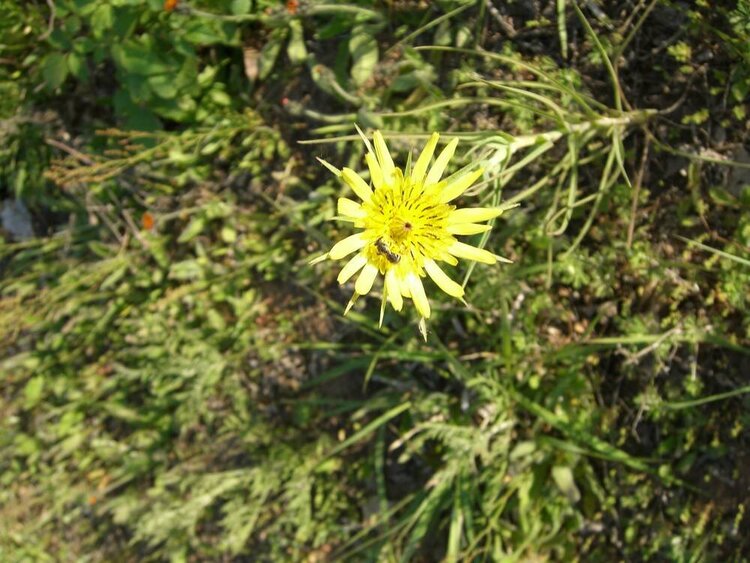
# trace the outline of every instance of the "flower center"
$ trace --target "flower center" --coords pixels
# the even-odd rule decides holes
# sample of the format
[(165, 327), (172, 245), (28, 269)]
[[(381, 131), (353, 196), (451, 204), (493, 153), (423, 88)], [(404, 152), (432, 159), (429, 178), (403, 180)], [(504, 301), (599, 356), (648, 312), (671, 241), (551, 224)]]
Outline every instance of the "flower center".
[(389, 221), (389, 234), (395, 243), (401, 243), (405, 242), (411, 232), (412, 232), (413, 226), (411, 222), (405, 220), (398, 216), (397, 216)]

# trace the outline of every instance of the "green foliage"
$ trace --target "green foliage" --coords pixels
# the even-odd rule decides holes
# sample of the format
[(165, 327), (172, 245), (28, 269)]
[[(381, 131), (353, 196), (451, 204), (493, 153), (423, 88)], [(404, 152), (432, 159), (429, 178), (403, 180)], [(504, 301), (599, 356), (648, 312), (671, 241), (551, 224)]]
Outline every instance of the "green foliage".
[[(36, 237), (21, 241), (0, 230), (0, 553), (3, 560), (514, 561), (538, 560), (741, 560), (749, 550), (747, 509), (748, 401), (750, 213), (742, 107), (747, 88), (748, 2), (715, 10), (704, 1), (688, 9), (670, 2), (635, 3), (631, 14), (603, 11), (596, 3), (550, 2), (528, 15), (518, 3), (458, 2), (179, 2), (169, 11), (161, 0), (60, 1), (49, 4), (0, 0), (0, 59), (0, 199), (20, 197), (32, 211)], [(364, 299), (344, 318), (347, 289), (338, 290), (333, 269), (307, 266), (310, 257), (348, 233), (331, 222), (340, 188), (314, 158), (363, 169), (353, 123), (383, 129), (392, 148), (403, 156), (434, 130), (461, 137), (459, 166), (480, 161), (487, 174), (470, 194), (483, 205), (522, 203), (473, 242), (515, 260), (511, 266), (468, 266), (457, 275), (468, 283), (468, 309), (435, 299), (429, 341), (422, 343), (409, 316), (388, 312), (378, 331), (376, 304)]]

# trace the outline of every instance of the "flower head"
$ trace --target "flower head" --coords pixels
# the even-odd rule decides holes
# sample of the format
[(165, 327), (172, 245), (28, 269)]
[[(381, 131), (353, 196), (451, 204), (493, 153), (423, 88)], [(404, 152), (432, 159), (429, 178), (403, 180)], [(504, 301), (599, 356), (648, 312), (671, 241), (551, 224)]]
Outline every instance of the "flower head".
[(455, 236), (476, 234), (490, 230), (492, 226), (480, 223), (496, 217), (510, 207), (474, 208), (458, 208), (450, 203), (470, 187), (483, 173), (481, 168), (449, 181), (440, 179), (456, 149), (458, 139), (452, 139), (430, 166), (439, 138), (439, 133), (433, 133), (413, 167), (405, 172), (395, 166), (382, 135), (378, 130), (373, 135), (374, 148), (358, 128), (367, 149), (366, 160), (370, 174), (371, 185), (349, 167), (339, 170), (323, 160), (319, 160), (350, 187), (362, 203), (342, 196), (338, 201), (338, 220), (352, 222), (360, 231), (336, 243), (329, 252), (315, 259), (312, 264), (326, 259), (339, 260), (353, 254), (338, 275), (338, 283), (344, 284), (357, 273), (355, 292), (347, 307), (347, 313), (358, 297), (369, 293), (378, 275), (385, 276), (380, 321), (387, 301), (398, 311), (402, 310), (404, 298), (412, 300), (420, 316), (420, 330), (426, 339), (426, 321), (431, 313), (422, 278), (429, 276), (442, 291), (464, 302), (464, 288), (449, 277), (438, 263), (442, 261), (454, 267), (461, 258), (489, 264), (507, 260), (487, 251), (458, 241)]

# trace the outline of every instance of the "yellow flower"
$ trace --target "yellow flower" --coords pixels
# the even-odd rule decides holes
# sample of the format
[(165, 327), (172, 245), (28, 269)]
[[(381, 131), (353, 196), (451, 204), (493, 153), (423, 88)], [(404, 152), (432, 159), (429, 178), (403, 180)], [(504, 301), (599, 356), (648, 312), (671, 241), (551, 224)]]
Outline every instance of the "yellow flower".
[(412, 169), (405, 172), (395, 166), (382, 135), (378, 130), (373, 135), (374, 148), (358, 128), (367, 149), (366, 160), (370, 174), (371, 186), (351, 168), (340, 170), (322, 160), (318, 159), (352, 189), (362, 203), (343, 197), (338, 200), (338, 220), (352, 222), (360, 231), (336, 243), (329, 252), (311, 261), (317, 263), (326, 259), (339, 260), (356, 252), (339, 273), (338, 282), (343, 285), (356, 274), (355, 292), (346, 309), (346, 315), (359, 296), (368, 295), (379, 273), (385, 277), (380, 317), (381, 326), (386, 300), (396, 311), (401, 311), (405, 298), (412, 300), (420, 316), (420, 330), (426, 340), (426, 320), (430, 317), (431, 311), (422, 280), (427, 275), (446, 293), (464, 302), (464, 288), (453, 280), (437, 263), (442, 262), (455, 266), (460, 258), (491, 264), (510, 261), (487, 251), (458, 241), (455, 236), (476, 234), (490, 230), (492, 226), (480, 223), (495, 218), (512, 206), (485, 208), (457, 208), (450, 203), (471, 186), (483, 174), (481, 168), (450, 181), (440, 180), (459, 140), (453, 139), (429, 166), (439, 139), (439, 133), (433, 133)]

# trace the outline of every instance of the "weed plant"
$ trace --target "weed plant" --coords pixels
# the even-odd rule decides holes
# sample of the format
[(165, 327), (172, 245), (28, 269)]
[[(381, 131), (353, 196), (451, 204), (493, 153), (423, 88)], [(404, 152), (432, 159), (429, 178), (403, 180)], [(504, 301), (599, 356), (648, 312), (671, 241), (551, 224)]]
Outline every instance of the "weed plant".
[[(750, 205), (747, 104), (750, 81), (750, 3), (676, 3), (668, 0), (500, 2), (494, 0), (362, 2), (60, 0), (48, 3), (0, 2), (0, 201), (21, 200), (31, 213), (35, 237), (19, 239), (3, 224), (0, 238), (0, 559), (7, 561), (189, 560), (286, 561), (743, 561), (749, 556), (750, 366)], [(349, 233), (331, 219), (342, 186), (314, 158), (364, 171), (356, 123), (365, 130), (381, 129), (395, 153), (415, 152), (434, 131), (462, 141), (450, 175), (477, 163), (486, 171), (468, 194), (478, 206), (520, 203), (471, 243), (514, 261), (501, 267), (460, 267), (452, 276), (466, 286), (468, 306), (435, 297), (427, 342), (416, 331), (414, 313), (387, 311), (380, 329), (376, 300), (361, 300), (343, 317), (351, 287), (338, 288), (335, 269), (307, 263)]]

